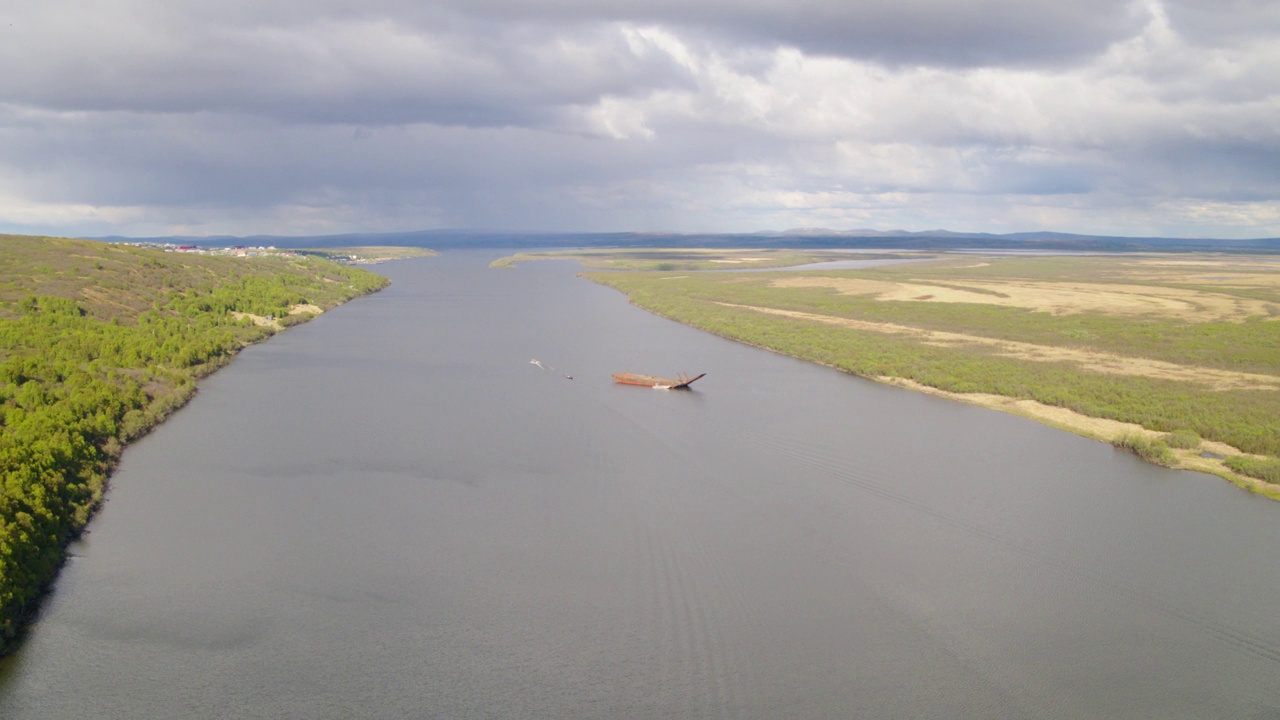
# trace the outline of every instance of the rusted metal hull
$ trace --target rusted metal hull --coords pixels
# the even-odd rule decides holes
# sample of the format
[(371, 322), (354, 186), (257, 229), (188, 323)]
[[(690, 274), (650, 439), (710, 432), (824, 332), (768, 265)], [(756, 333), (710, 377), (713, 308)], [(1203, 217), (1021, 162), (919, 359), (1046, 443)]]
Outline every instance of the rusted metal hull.
[(612, 376), (615, 381), (620, 384), (633, 385), (661, 389), (687, 389), (691, 383), (703, 377), (705, 373), (691, 377), (682, 374), (675, 378), (667, 378), (631, 373), (617, 373)]

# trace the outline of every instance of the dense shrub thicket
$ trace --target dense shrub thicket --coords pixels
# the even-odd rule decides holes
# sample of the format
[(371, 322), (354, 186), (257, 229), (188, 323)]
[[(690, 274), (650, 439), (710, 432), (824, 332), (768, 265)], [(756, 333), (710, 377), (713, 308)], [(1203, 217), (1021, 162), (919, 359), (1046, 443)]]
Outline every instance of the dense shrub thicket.
[(1191, 430), (1181, 429), (1164, 435), (1161, 439), (1169, 448), (1186, 449), (1196, 449), (1201, 445), (1202, 439), (1197, 433)]
[(1226, 465), (1236, 472), (1274, 484), (1280, 484), (1280, 460), (1270, 459), (1264, 459), (1242, 456), (1228, 458), (1224, 461)]
[(1173, 466), (1175, 459), (1172, 450), (1163, 438), (1151, 438), (1137, 434), (1128, 434), (1114, 441), (1115, 446), (1131, 450), (1142, 458), (1154, 463), (1167, 466)]
[[(61, 563), (65, 544), (82, 528), (101, 499), (108, 470), (126, 442), (146, 432), (191, 396), (196, 379), (225, 363), (240, 348), (275, 332), (235, 313), (285, 317), (293, 305), (309, 302), (325, 308), (384, 286), (384, 277), (326, 262), (265, 259), (205, 258), (189, 269), (173, 264), (161, 252), (130, 251), (130, 283), (121, 284), (118, 258), (88, 242), (63, 248), (82, 257), (106, 253), (109, 261), (75, 269), (77, 282), (69, 282), (64, 272), (35, 261), (49, 247), (0, 237), (0, 254), (7, 255), (0, 270), (0, 288), (73, 288), (76, 298), (36, 294), (0, 302), (0, 650), (9, 648)], [(106, 312), (91, 301), (114, 283), (121, 298), (151, 297), (150, 307), (138, 313), (118, 301)]]

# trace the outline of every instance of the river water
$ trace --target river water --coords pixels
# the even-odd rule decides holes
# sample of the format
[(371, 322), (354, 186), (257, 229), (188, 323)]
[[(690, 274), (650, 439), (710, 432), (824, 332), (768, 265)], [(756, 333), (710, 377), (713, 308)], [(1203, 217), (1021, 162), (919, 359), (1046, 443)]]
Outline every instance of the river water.
[[(7, 718), (1129, 718), (1275, 717), (1280, 713), (1279, 506), (1204, 475), (1159, 469), (1109, 447), (1006, 415), (880, 385), (694, 331), (632, 307), (616, 292), (576, 279), (571, 263), (548, 262), (490, 271), (484, 252), (460, 252), (381, 266), (394, 285), (245, 351), (231, 366), (205, 381), (195, 401), (125, 453), (105, 506), (70, 559), (25, 647), (0, 670), (0, 717)], [(665, 392), (612, 384), (614, 371), (708, 373), (690, 392)]]

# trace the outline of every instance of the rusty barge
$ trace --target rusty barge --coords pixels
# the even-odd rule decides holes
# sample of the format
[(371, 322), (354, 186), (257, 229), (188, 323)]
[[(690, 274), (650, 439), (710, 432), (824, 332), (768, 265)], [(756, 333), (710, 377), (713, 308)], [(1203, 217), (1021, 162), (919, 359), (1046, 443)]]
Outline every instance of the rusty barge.
[(616, 373), (611, 376), (619, 384), (642, 386), (657, 389), (687, 389), (691, 383), (703, 377), (705, 372), (691, 377), (681, 373), (675, 378), (667, 378), (631, 373)]

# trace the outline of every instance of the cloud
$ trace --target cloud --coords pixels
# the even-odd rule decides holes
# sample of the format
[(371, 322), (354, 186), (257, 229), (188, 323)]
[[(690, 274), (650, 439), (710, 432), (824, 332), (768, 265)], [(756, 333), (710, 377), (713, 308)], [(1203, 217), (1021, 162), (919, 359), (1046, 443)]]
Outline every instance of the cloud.
[(270, 116), (297, 122), (391, 124), (422, 122), (478, 126), (546, 124), (558, 107), (597, 100), (602, 94), (628, 94), (673, 81), (673, 68), (664, 56), (636, 54), (614, 28), (584, 28), (570, 35), (549, 30), (500, 26), (452, 31), (449, 24), (420, 28), (402, 20), (371, 14), (339, 19), (304, 15), (282, 24), (242, 24), (148, 17), (127, 22), (111, 13), (112, 5), (91, 3), (78, 9), (73, 3), (40, 5), (21, 32), (12, 31), (0, 54), (8, 67), (27, 67), (27, 72), (0, 75), (0, 96), (12, 103), (64, 110), (188, 113), (212, 112)]
[(1280, 41), (1275, 3), (1238, 1), (1229, 13), (1193, 0), (1042, 2), (1038, 0), (769, 1), (503, 0), (250, 2), (14, 1), (0, 27), (0, 63), (22, 71), (0, 73), (0, 226), (82, 234), (182, 227), (192, 232), (329, 232), (450, 226), (557, 230), (738, 230), (815, 225), (1017, 230), (1033, 228), (1105, 232), (1280, 235)]
[(693, 3), (676, 0), (606, 0), (599, 2), (569, 0), (529, 3), (518, 0), (469, 0), (464, 6), (491, 19), (517, 17), (526, 22), (582, 22), (586, 20), (647, 23), (696, 30), (768, 46), (784, 45), (804, 52), (894, 64), (958, 66), (1056, 63), (1096, 53), (1141, 27), (1141, 10), (1136, 4), (1106, 0), (1080, 0), (1068, 3), (1039, 0), (973, 0), (961, 3), (925, 0), (794, 0), (785, 3), (772, 0), (709, 0)]
[(1280, 6), (1272, 0), (1164, 0), (1161, 5), (1173, 28), (1182, 36), (1199, 45), (1210, 46), (1250, 39), (1273, 39), (1280, 30)]

